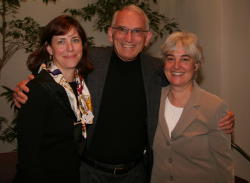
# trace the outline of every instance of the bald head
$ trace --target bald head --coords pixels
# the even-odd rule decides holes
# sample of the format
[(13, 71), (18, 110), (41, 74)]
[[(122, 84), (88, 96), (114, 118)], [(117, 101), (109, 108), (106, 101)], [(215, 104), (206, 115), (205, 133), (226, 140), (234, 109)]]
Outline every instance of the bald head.
[(124, 7), (120, 10), (117, 10), (114, 14), (112, 20), (111, 26), (114, 26), (116, 23), (118, 14), (120, 14), (122, 12), (127, 11), (131, 11), (138, 14), (138, 16), (140, 16), (143, 20), (145, 24), (144, 27), (145, 25), (145, 29), (149, 30), (149, 20), (147, 16), (143, 10), (137, 6), (132, 4), (133, 5), (129, 5)]

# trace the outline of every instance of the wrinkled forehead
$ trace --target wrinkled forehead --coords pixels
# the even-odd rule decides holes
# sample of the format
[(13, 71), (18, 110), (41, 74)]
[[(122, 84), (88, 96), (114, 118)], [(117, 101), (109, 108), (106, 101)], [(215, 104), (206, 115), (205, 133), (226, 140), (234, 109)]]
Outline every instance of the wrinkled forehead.
[(167, 45), (167, 48), (165, 54), (167, 54), (171, 52), (175, 52), (176, 54), (178, 53), (182, 53), (187, 55), (194, 56), (195, 46), (192, 44), (185, 44), (185, 42), (179, 41), (175, 42), (173, 42)]
[(146, 20), (143, 14), (139, 12), (132, 10), (125, 9), (118, 12), (115, 20), (114, 24), (120, 26), (125, 26), (131, 28), (146, 28)]

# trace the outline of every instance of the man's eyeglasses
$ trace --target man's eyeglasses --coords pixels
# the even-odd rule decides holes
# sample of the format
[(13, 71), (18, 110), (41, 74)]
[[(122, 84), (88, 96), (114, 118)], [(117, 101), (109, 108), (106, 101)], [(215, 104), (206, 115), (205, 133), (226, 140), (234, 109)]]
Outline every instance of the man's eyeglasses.
[(138, 28), (131, 29), (121, 26), (113, 26), (112, 29), (114, 29), (118, 31), (118, 33), (125, 35), (127, 35), (130, 31), (132, 35), (137, 35), (139, 36), (146, 32), (148, 32), (150, 31)]

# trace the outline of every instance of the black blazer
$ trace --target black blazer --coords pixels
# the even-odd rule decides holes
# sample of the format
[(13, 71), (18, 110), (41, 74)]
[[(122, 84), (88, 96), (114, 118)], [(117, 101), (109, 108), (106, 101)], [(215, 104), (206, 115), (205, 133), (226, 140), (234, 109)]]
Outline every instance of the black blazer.
[[(158, 115), (160, 99), (162, 79), (159, 75), (161, 70), (161, 64), (162, 64), (160, 60), (146, 55), (143, 52), (141, 55), (141, 64), (144, 83), (147, 103), (147, 116), (146, 120), (148, 140), (148, 153), (151, 157), (149, 167), (151, 167), (152, 161), (152, 147), (154, 135), (156, 128), (158, 120)], [(113, 49), (111, 48), (94, 48), (90, 50), (90, 58), (93, 63), (94, 67), (94, 71), (89, 74), (87, 80), (87, 85), (91, 95), (94, 109), (94, 124), (89, 127), (88, 131), (88, 135), (87, 146), (91, 143), (92, 138), (95, 128), (98, 117), (101, 100), (102, 95), (107, 73)]]
[(79, 165), (80, 161), (77, 152), (76, 143), (74, 139), (74, 127), (73, 123), (76, 119), (71, 107), (66, 93), (63, 87), (56, 83), (47, 72), (43, 70), (36, 78), (28, 83), (30, 91), (28, 94), (29, 99), (26, 104), (23, 105), (19, 112), (17, 120), (18, 142), (18, 168), (15, 181), (18, 182), (32, 183), (37, 182), (35, 183), (75, 182), (79, 182)]

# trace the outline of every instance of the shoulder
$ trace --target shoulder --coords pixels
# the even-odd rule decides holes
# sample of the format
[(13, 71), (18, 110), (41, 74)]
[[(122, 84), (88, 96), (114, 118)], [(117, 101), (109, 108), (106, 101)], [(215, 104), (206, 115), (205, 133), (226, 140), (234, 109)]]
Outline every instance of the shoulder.
[(200, 92), (201, 94), (202, 100), (208, 104), (218, 105), (224, 103), (226, 102), (223, 100), (223, 99), (216, 95), (212, 93), (207, 91), (207, 90), (200, 88)]
[(152, 56), (148, 54), (143, 52), (141, 55), (141, 59), (144, 61), (146, 61), (146, 63), (151, 64), (153, 64), (151, 65), (155, 68), (160, 68), (160, 67), (162, 68), (163, 63), (162, 59), (155, 57)]
[(93, 61), (98, 60), (98, 58), (102, 58), (106, 56), (111, 56), (113, 48), (111, 47), (91, 47), (89, 50), (89, 56), (92, 62)]
[(161, 81), (160, 80), (161, 84), (159, 85), (163, 86), (167, 86), (168, 84), (167, 78), (165, 76), (163, 69), (163, 63), (162, 59), (148, 55), (149, 54), (142, 53), (141, 56), (141, 60), (144, 70), (144, 71), (148, 71), (154, 73)]
[(40, 70), (42, 71), (38, 74), (37, 75), (35, 78), (36, 81), (41, 83), (46, 82), (56, 83), (55, 82), (54, 80), (46, 70)]
[(227, 110), (228, 106), (224, 100), (216, 95), (205, 90), (200, 88), (199, 90), (200, 94), (200, 100), (201, 110), (205, 112), (205, 110), (208, 115), (213, 115), (211, 116), (218, 114), (220, 116), (224, 115), (224, 114)]
[(29, 88), (29, 92), (27, 93), (26, 94), (28, 98), (27, 102), (23, 105), (22, 106), (19, 112), (19, 116), (25, 115), (27, 114), (26, 111), (28, 112), (32, 111), (32, 113), (34, 112), (38, 112), (38, 110), (43, 111), (49, 106), (51, 99), (49, 93), (42, 87), (43, 83), (43, 80), (46, 80), (46, 77), (42, 76), (45, 74), (37, 74), (34, 79), (28, 82), (27, 87)]
[(89, 51), (90, 55), (91, 56), (97, 55), (95, 54), (97, 53), (103, 53), (112, 52), (112, 47), (90, 47)]
[(200, 89), (201, 97), (200, 96), (200, 101), (199, 114), (203, 114), (201, 116), (205, 117), (206, 121), (207, 119), (207, 124), (210, 129), (217, 129), (218, 127), (218, 123), (221, 118), (224, 117), (228, 110), (228, 106), (224, 100), (216, 95), (207, 91), (203, 89)]
[(162, 63), (161, 59), (157, 58), (147, 54), (147, 53), (142, 52), (140, 55), (140, 59), (142, 64), (142, 68), (143, 68), (148, 71), (155, 72), (158, 74), (162, 71), (163, 61)]
[(94, 70), (98, 69), (96, 68), (101, 68), (105, 66), (109, 63), (112, 53), (113, 50), (112, 47), (91, 47), (89, 50), (89, 58), (94, 67)]
[(45, 93), (49, 93), (45, 90), (44, 86), (45, 84), (56, 85), (54, 86), (58, 85), (49, 74), (47, 71), (43, 70), (38, 74), (37, 74), (35, 78), (28, 83), (27, 86), (28, 86), (30, 90), (31, 91), (27, 94), (30, 95), (35, 93), (37, 95), (44, 95)]

